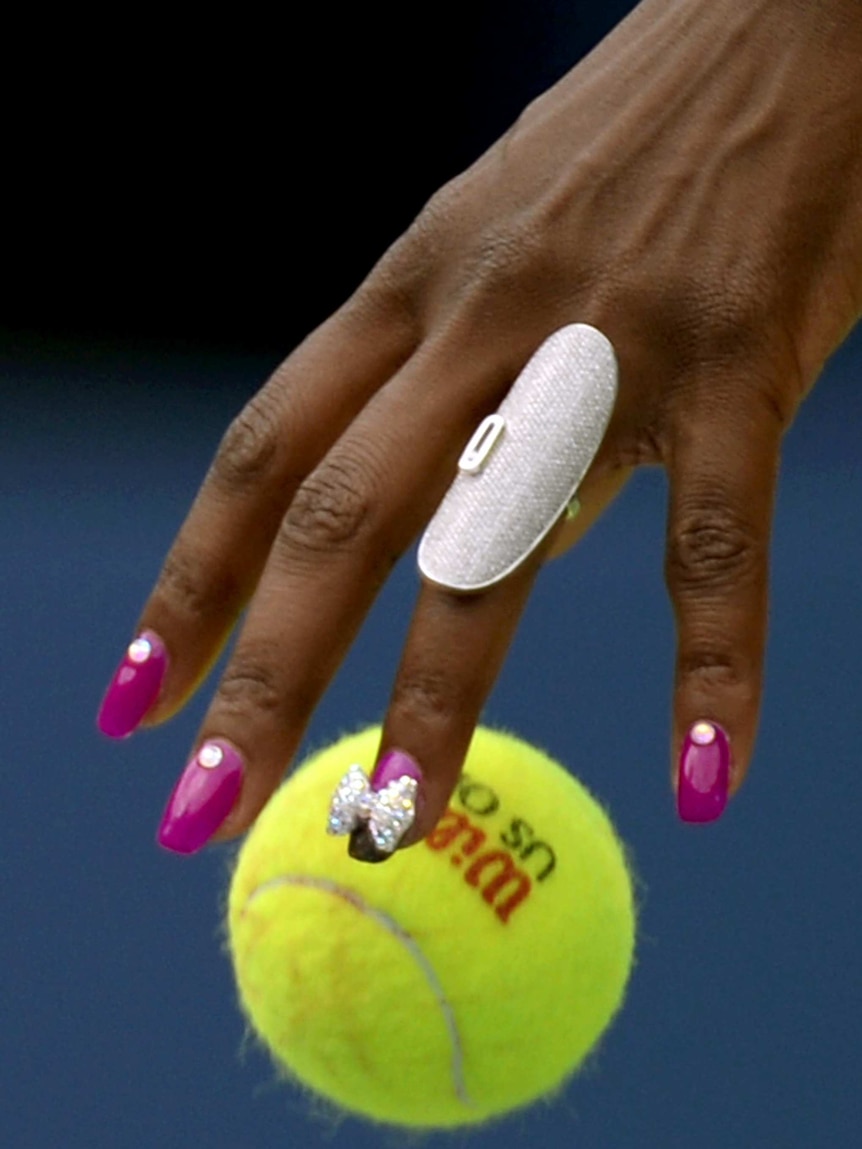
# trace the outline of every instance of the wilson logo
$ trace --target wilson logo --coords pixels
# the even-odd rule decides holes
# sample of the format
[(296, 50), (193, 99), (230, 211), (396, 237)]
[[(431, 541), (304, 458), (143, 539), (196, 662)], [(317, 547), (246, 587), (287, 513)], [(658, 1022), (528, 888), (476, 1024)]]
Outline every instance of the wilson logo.
[[(477, 890), (503, 924), (507, 924), (515, 910), (528, 899), (536, 883), (544, 882), (556, 868), (556, 856), (550, 845), (537, 839), (531, 826), (522, 819), (516, 817), (498, 837), (499, 845), (490, 839), (488, 833), (465, 813), (449, 806), (434, 830), (425, 839), (426, 846), (436, 852), (448, 852), (450, 863), (455, 867), (462, 868), (465, 882)], [(464, 775), (459, 784), (457, 795), (462, 805), (477, 819), (490, 816), (498, 812), (500, 804), (497, 794), (488, 787)], [(538, 861), (533, 877), (515, 862), (514, 850), (519, 862)]]

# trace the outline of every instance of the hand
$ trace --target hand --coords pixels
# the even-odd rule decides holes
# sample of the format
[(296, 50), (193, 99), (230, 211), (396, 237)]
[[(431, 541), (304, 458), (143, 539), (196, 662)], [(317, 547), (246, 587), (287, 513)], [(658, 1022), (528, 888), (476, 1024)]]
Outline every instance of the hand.
[[(123, 735), (141, 718), (160, 723), (176, 712), (199, 685), (246, 604), (249, 612), (200, 733), (212, 770), (190, 764), (163, 825), (162, 842), (182, 851), (245, 831), (265, 804), (300, 742), (306, 724), (395, 560), (422, 530), (452, 480), (460, 451), (481, 418), (496, 408), (527, 359), (550, 333), (569, 322), (590, 322), (612, 339), (620, 363), (620, 396), (604, 443), (580, 491), (582, 513), (553, 539), (554, 554), (574, 544), (640, 464), (663, 464), (670, 481), (666, 575), (679, 629), (672, 762), (683, 817), (699, 817), (691, 801), (692, 725), (708, 721), (721, 749), (731, 745), (730, 792), (739, 788), (751, 758), (759, 708), (766, 621), (769, 536), (781, 437), (828, 357), (859, 317), (862, 297), (862, 8), (853, 0), (646, 0), (598, 49), (542, 98), (470, 169), (440, 192), (347, 304), (296, 350), (230, 427), (141, 617), (150, 652), (127, 678), (126, 703), (108, 700), (102, 723)], [(422, 803), (410, 842), (429, 831), (446, 805), (482, 705), (500, 667), (541, 560), (541, 553), (491, 591), (465, 597), (423, 586), (393, 689), (380, 750), (401, 749), (422, 765)], [(726, 793), (719, 776), (706, 817), (720, 813)]]

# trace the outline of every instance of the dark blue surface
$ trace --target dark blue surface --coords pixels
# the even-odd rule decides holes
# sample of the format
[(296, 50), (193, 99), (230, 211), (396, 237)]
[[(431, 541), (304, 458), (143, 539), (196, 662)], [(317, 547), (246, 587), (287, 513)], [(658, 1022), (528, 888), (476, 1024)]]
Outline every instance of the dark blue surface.
[[(857, 336), (833, 364), (788, 437), (775, 534), (772, 626), (762, 734), (749, 783), (718, 826), (684, 829), (673, 816), (666, 747), (673, 630), (661, 579), (665, 491), (660, 473), (644, 473), (577, 552), (545, 571), (487, 715), (545, 746), (572, 766), (609, 806), (636, 859), (643, 889), (639, 952), (628, 1004), (596, 1057), (558, 1103), (454, 1142), (458, 1145), (608, 1149), (799, 1149), (856, 1143), (860, 1122), (862, 775), (859, 734), (862, 630), (862, 340)], [(93, 710), (227, 419), (266, 373), (269, 361), (128, 347), (108, 350), (12, 348), (0, 363), (2, 389), (0, 622), (3, 654), (0, 790), (0, 1063), (0, 1144), (11, 1149), (187, 1149), (280, 1149), (285, 1145), (391, 1146), (405, 1141), (348, 1120), (338, 1128), (310, 1116), (307, 1101), (276, 1081), (264, 1056), (246, 1046), (219, 931), (229, 849), (182, 861), (154, 846), (155, 824), (194, 733), (204, 698), (167, 728), (117, 747), (96, 738)], [(316, 743), (381, 714), (417, 581), (408, 561), (398, 569), (309, 732)]]

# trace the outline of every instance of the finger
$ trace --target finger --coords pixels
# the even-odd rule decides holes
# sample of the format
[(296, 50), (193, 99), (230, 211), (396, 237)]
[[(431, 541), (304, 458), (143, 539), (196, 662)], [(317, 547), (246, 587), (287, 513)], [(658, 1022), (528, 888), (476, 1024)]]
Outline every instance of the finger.
[(668, 463), (670, 490), (666, 575), (677, 624), (677, 658), (674, 700), (673, 762), (679, 814), (685, 821), (709, 821), (720, 815), (728, 796), (742, 784), (752, 754), (760, 706), (767, 617), (769, 544), (782, 424), (767, 400), (751, 402), (751, 384), (746, 392), (730, 390), (716, 396), (710, 407), (698, 407), (698, 417), (680, 418), (673, 429)]
[(346, 306), (305, 341), (237, 417), (225, 435), (201, 489), (167, 557), (153, 592), (142, 613), (138, 632), (155, 633), (169, 652), (169, 667), (157, 702), (147, 715), (148, 724), (163, 721), (181, 706), (212, 664), (257, 583), (284, 512), (297, 488), (369, 398), (412, 353), (416, 338), (406, 311), (375, 296), (370, 303), (360, 297)]
[[(300, 488), (281, 525), (237, 643), (200, 732), (200, 745), (228, 744), (241, 760), (242, 788), (217, 837), (227, 838), (247, 829), (269, 797), (296, 750), (312, 710), (330, 680), (393, 564), (429, 517), (452, 477), (459, 451), (480, 418), (476, 406), (492, 410), (508, 380), (504, 368), (479, 367), (475, 360), (451, 353), (439, 354), (427, 344), (370, 402)], [(160, 840), (171, 848), (183, 849), (185, 830), (172, 811), (184, 802), (173, 797)], [(194, 758), (183, 777), (199, 778)], [(211, 786), (220, 784), (214, 771)]]
[[(394, 751), (411, 758), (422, 778), (417, 804), (416, 821), (401, 844), (410, 846), (431, 831), (444, 812), (459, 775), (481, 711), (499, 673), (543, 559), (544, 547), (533, 553), (517, 571), (488, 590), (463, 596), (431, 584), (423, 586), (396, 678), (384, 724), (378, 763)], [(353, 856), (366, 861), (379, 861), (381, 856), (367, 834), (353, 837), (350, 849)]]
[[(419, 768), (422, 778), (415, 823), (401, 844), (412, 845), (431, 830), (443, 814), (457, 780), (480, 714), (500, 671), (542, 563), (552, 554), (559, 553), (559, 536), (565, 532), (567, 546), (582, 536), (624, 484), (630, 469), (590, 473), (579, 488), (580, 511), (573, 520), (562, 519), (559, 527), (512, 575), (482, 593), (461, 595), (429, 583), (423, 585), (395, 682), (383, 729), (379, 762), (393, 751), (408, 755)], [(350, 853), (364, 860), (380, 860), (368, 834), (353, 836)]]

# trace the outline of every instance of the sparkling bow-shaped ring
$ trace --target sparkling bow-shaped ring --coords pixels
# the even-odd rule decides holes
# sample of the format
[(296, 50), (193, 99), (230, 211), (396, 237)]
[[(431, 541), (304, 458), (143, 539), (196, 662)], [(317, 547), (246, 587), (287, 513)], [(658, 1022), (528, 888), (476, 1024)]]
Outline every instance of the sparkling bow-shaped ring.
[(358, 764), (352, 764), (338, 785), (331, 800), (327, 831), (333, 835), (367, 835), (380, 859), (375, 859), (365, 854), (365, 860), (380, 860), (392, 854), (415, 820), (418, 779), (406, 775), (395, 778), (379, 789), (375, 789), (367, 775)]

